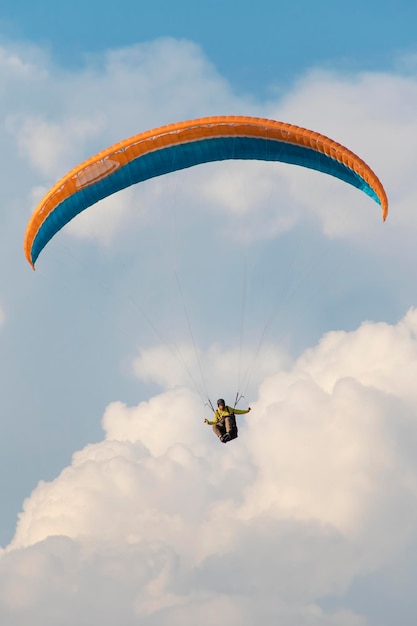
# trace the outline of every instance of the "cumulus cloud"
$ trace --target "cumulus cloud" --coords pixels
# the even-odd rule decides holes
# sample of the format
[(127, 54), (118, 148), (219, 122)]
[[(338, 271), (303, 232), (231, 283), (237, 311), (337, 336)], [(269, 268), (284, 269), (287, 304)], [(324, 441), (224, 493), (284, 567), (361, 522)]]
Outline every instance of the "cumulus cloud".
[[(197, 612), (202, 612), (200, 623), (209, 624), (219, 609), (230, 624), (252, 624), (257, 614), (265, 624), (276, 624), (277, 615), (284, 624), (367, 625), (367, 619), (342, 603), (344, 594), (356, 577), (384, 570), (388, 563), (401, 559), (406, 547), (415, 541), (417, 478), (412, 442), (417, 440), (415, 372), (417, 361), (417, 311), (413, 309), (396, 325), (365, 323), (352, 332), (331, 332), (294, 362), (277, 364), (274, 372), (263, 381), (251, 415), (240, 418), (240, 438), (224, 447), (202, 422), (201, 404), (195, 394), (179, 386), (133, 408), (117, 402), (108, 406), (103, 418), (104, 440), (76, 452), (71, 463), (53, 482), (41, 482), (24, 504), (13, 540), (0, 557), (1, 596), (0, 615), (19, 625), (30, 610), (41, 616), (46, 626), (65, 610), (69, 623), (79, 618), (80, 605), (88, 617), (108, 625), (117, 613), (125, 623), (195, 623)], [(341, 609), (326, 611), (321, 600), (331, 595), (339, 596)]]

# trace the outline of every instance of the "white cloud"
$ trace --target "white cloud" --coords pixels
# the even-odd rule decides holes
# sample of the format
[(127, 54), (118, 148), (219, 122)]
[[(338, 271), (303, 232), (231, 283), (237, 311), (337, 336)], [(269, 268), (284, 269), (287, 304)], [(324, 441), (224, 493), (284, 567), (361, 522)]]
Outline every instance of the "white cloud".
[(293, 228), (300, 218), (300, 211), (294, 204), (290, 187), (282, 164), (259, 162), (234, 161), (208, 165), (190, 173), (184, 200), (185, 205), (193, 206), (193, 199), (198, 198), (201, 207), (218, 216), (222, 230), (227, 231), (227, 237), (232, 240), (236, 239), (240, 242), (248, 243), (260, 240), (276, 238)]
[(8, 131), (16, 135), (21, 153), (30, 161), (31, 165), (51, 180), (61, 178), (65, 173), (70, 163), (77, 164), (73, 154), (79, 153), (80, 145), (84, 144), (90, 137), (95, 138), (103, 132), (104, 123), (99, 114), (94, 119), (70, 118), (61, 123), (49, 122), (43, 119), (26, 116), (22, 119), (16, 118), (10, 118), (8, 122)]
[[(16, 45), (0, 45), (0, 71), (3, 78), (8, 84), (9, 90), (3, 94), (7, 96), (12, 94), (9, 92), (20, 88), (25, 84), (34, 84), (39, 80), (48, 77), (48, 71), (49, 61), (48, 57), (39, 47), (26, 44)], [(2, 102), (7, 102), (7, 100), (2, 98)]]
[[(71, 464), (52, 483), (41, 482), (25, 502), (13, 541), (0, 558), (1, 596), (0, 615), (12, 615), (12, 624), (21, 624), (26, 611), (34, 611), (47, 626), (65, 609), (69, 623), (77, 619), (80, 605), (91, 619), (106, 624), (118, 613), (128, 625), (138, 618), (145, 623), (195, 623), (197, 610), (207, 625), (221, 607), (230, 624), (252, 624), (256, 612), (266, 624), (276, 623), (277, 614), (285, 624), (366, 625), (366, 618), (346, 609), (329, 614), (320, 605), (321, 598), (331, 594), (343, 595), (355, 577), (380, 569), (399, 558), (416, 538), (417, 466), (410, 440), (417, 441), (415, 378), (411, 370), (417, 364), (417, 310), (412, 310), (396, 325), (365, 323), (355, 331), (330, 333), (290, 366), (277, 365), (277, 371), (263, 382), (251, 415), (240, 418), (240, 438), (224, 447), (202, 422), (201, 407), (196, 396), (180, 386), (129, 409), (120, 402), (109, 405), (102, 420), (106, 438), (75, 453)], [(110, 585), (111, 591), (100, 601), (100, 594)]]
[(228, 399), (228, 404), (233, 404), (236, 392), (245, 393), (254, 391), (266, 375), (275, 371), (287, 361), (288, 357), (283, 352), (269, 345), (256, 346), (252, 347), (247, 346), (243, 349), (228, 349), (220, 345), (214, 345), (204, 352), (196, 351), (192, 345), (174, 345), (170, 351), (167, 347), (156, 347), (140, 351), (139, 356), (133, 361), (133, 368), (136, 375), (142, 380), (149, 382), (154, 382), (164, 388), (168, 388), (183, 385), (193, 388), (203, 396), (208, 394), (213, 402), (217, 399), (210, 396), (217, 389), (216, 396), (229, 393), (234, 395)]

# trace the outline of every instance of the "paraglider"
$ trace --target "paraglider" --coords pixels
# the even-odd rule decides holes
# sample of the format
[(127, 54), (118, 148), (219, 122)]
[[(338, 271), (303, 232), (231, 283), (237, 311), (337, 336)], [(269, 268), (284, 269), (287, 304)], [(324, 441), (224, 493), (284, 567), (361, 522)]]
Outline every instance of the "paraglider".
[(251, 407), (244, 409), (239, 409), (226, 405), (224, 399), (218, 399), (217, 404), (218, 408), (213, 412), (213, 420), (204, 419), (205, 424), (212, 425), (213, 431), (222, 443), (226, 443), (238, 437), (238, 430), (235, 417), (236, 414), (245, 414), (251, 411)]
[[(215, 116), (181, 122), (146, 131), (118, 143), (104, 150), (72, 169), (47, 192), (34, 211), (28, 224), (24, 241), (25, 256), (33, 269), (41, 251), (56, 234), (69, 222), (88, 207), (113, 194), (132, 185), (159, 176), (205, 163), (235, 159), (283, 162), (316, 170), (333, 176), (361, 190), (381, 206), (383, 221), (388, 215), (388, 201), (384, 188), (376, 175), (366, 163), (347, 148), (329, 138), (314, 131), (283, 122), (244, 116)], [(224, 399), (219, 399), (217, 411), (207, 401), (213, 412), (213, 420), (203, 420), (212, 426), (215, 433), (224, 444), (238, 436), (235, 414), (247, 414), (251, 409), (240, 410), (226, 405)]]
[(129, 186), (164, 174), (204, 163), (232, 159), (279, 161), (314, 169), (334, 176), (363, 191), (381, 205), (383, 220), (388, 214), (388, 201), (383, 186), (369, 166), (351, 151), (340, 144), (316, 132), (286, 123), (265, 119), (241, 116), (217, 116), (176, 123), (142, 133), (116, 144), (97, 154), (73, 169), (48, 191), (35, 210), (27, 227), (24, 244), (26, 258), (33, 267), (41, 251), (60, 229), (82, 211), (102, 199)]

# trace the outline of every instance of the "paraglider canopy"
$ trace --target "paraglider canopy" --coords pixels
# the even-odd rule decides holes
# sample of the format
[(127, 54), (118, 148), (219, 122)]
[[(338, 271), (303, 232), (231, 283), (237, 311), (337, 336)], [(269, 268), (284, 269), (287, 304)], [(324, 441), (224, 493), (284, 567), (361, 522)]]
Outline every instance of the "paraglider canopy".
[(57, 232), (82, 211), (102, 199), (126, 187), (160, 175), (208, 162), (235, 159), (277, 161), (299, 165), (332, 175), (360, 189), (381, 205), (384, 221), (388, 211), (388, 200), (381, 182), (368, 165), (352, 152), (340, 144), (316, 132), (278, 121), (242, 116), (217, 116), (182, 122), (147, 131), (116, 144), (99, 153), (77, 166), (62, 178), (44, 197), (35, 210), (28, 224), (24, 244), (26, 258), (33, 267), (41, 251)]

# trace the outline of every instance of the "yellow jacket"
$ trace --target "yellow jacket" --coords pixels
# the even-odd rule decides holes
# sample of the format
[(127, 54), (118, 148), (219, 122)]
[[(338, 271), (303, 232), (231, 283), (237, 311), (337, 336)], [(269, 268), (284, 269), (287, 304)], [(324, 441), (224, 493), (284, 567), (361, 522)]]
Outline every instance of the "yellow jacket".
[(248, 413), (250, 409), (242, 410), (230, 407), (231, 406), (226, 406), (224, 410), (217, 409), (214, 412), (212, 421), (205, 422), (210, 425), (214, 425), (221, 420), (233, 414), (244, 414)]

